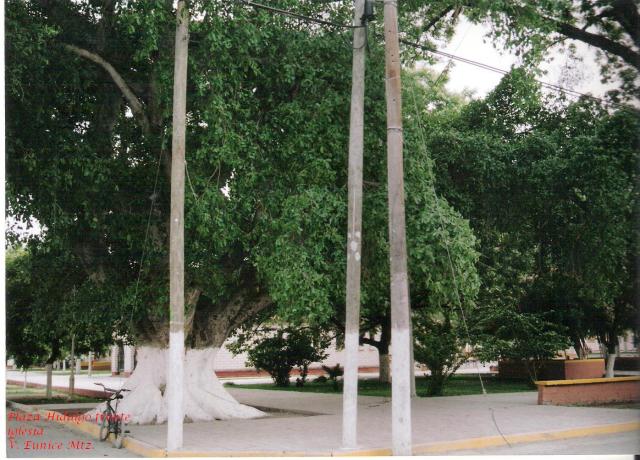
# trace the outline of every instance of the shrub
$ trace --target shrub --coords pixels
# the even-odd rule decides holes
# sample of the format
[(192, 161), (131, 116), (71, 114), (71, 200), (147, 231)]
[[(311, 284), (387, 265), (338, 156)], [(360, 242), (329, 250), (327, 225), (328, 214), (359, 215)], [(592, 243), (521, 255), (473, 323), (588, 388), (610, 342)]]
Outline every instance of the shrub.
[(344, 374), (344, 370), (341, 368), (339, 363), (332, 367), (322, 365), (322, 369), (328, 374), (328, 380), (332, 382), (334, 390), (339, 390), (338, 382), (338, 378)]
[(452, 316), (451, 312), (447, 312), (436, 315), (421, 312), (413, 319), (414, 333), (414, 357), (416, 361), (427, 366), (432, 373), (427, 380), (427, 395), (441, 395), (445, 385), (450, 376), (469, 358), (464, 351), (465, 343), (460, 334), (460, 327)]
[(277, 386), (288, 386), (291, 372), (296, 366), (299, 370), (300, 376), (296, 382), (296, 386), (303, 386), (306, 382), (309, 364), (326, 358), (325, 350), (329, 344), (329, 340), (326, 335), (308, 328), (289, 328), (275, 329), (252, 330), (251, 340), (247, 335), (240, 336), (237, 342), (229, 347), (234, 354), (238, 354), (242, 352), (247, 352), (248, 358), (247, 365), (252, 366), (259, 370), (263, 370), (269, 373)]

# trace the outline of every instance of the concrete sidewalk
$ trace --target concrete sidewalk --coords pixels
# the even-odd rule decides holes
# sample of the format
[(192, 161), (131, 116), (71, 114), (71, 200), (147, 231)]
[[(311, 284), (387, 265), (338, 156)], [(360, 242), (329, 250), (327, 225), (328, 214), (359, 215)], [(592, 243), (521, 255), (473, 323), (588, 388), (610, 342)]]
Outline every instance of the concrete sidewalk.
[[(391, 455), (391, 402), (389, 398), (371, 397), (359, 397), (358, 452), (341, 450), (342, 398), (340, 394), (326, 394), (242, 389), (229, 387), (228, 391), (242, 403), (269, 410), (272, 415), (261, 419), (186, 423), (184, 427), (184, 449), (169, 454), (173, 456), (214, 456), (347, 455), (352, 454)], [(430, 398), (415, 398), (412, 403), (412, 419), (414, 454), (442, 453), (557, 439), (569, 439), (640, 430), (640, 410), (582, 407), (537, 406), (537, 392)], [(166, 456), (166, 425), (130, 425), (131, 442), (137, 446), (136, 452), (146, 456)], [(98, 376), (92, 379), (80, 378), (75, 383), (81, 387), (91, 388), (94, 380), (113, 387), (125, 380), (117, 377)], [(54, 385), (65, 383), (66, 376), (55, 376)], [(14, 376), (8, 370), (7, 379), (20, 380), (21, 372)], [(570, 454), (589, 454), (577, 449)], [(34, 381), (42, 378), (33, 373)], [(622, 451), (610, 453), (630, 454)]]
[[(413, 441), (415, 454), (440, 453), (464, 449), (555, 439), (561, 439), (640, 429), (640, 414), (639, 410), (575, 407), (537, 406), (535, 392), (520, 393), (432, 398), (414, 398), (412, 405)], [(184, 425), (184, 450), (175, 454), (189, 456), (204, 455), (215, 456), (262, 455), (349, 455), (349, 451), (341, 450), (341, 395), (238, 389), (229, 389), (240, 402), (258, 407), (297, 412), (315, 413), (320, 415), (304, 416), (293, 413), (260, 419), (188, 423)], [(359, 441), (358, 454), (389, 455), (391, 443), (391, 406), (389, 398), (359, 397)], [(132, 437), (161, 449), (166, 445), (166, 426), (130, 426)]]

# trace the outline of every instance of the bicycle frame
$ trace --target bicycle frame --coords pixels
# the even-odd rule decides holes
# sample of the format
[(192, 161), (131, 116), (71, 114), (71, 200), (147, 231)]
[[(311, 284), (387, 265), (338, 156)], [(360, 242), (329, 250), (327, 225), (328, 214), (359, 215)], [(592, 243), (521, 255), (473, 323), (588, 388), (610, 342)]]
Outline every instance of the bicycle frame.
[[(106, 401), (106, 408), (102, 413), (102, 417), (100, 431), (100, 440), (105, 441), (109, 436), (109, 434), (113, 434), (114, 439), (114, 443), (118, 448), (122, 446), (122, 435), (124, 431), (121, 428), (122, 422), (121, 417), (117, 415), (118, 400), (124, 398), (121, 394), (122, 392), (131, 390), (125, 389), (121, 389), (117, 390), (108, 388), (102, 384), (96, 383), (97, 386), (102, 386), (104, 390), (113, 392)], [(115, 408), (111, 405), (114, 400), (115, 402)]]

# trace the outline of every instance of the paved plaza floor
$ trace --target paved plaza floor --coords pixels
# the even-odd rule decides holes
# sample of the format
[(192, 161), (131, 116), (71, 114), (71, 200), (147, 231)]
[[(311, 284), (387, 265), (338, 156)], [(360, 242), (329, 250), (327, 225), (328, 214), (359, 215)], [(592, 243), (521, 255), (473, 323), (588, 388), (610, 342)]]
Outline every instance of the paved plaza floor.
[[(566, 438), (574, 439), (570, 452), (553, 450), (549, 453), (589, 454), (598, 452), (599, 438), (605, 445), (611, 434), (627, 439), (625, 434), (640, 427), (640, 410), (614, 408), (543, 406), (537, 405), (537, 392), (523, 392), (483, 395), (424, 398), (415, 398), (412, 402), (412, 436), (416, 453), (488, 453), (497, 448), (502, 455), (514, 447), (513, 453), (521, 453), (522, 445), (535, 441), (553, 441)], [(228, 388), (231, 394), (243, 403), (268, 410), (271, 415), (261, 419), (184, 423), (184, 455), (259, 455), (272, 456), (284, 454), (317, 455), (339, 455), (349, 453), (341, 449), (342, 395)], [(358, 416), (358, 449), (361, 453), (388, 455), (391, 444), (391, 399), (378, 397), (359, 397)], [(131, 436), (157, 452), (166, 446), (166, 425), (130, 425)], [(627, 442), (607, 448), (609, 454), (634, 454), (637, 444)], [(99, 376), (95, 379), (106, 384), (115, 386), (117, 377)], [(88, 379), (79, 379), (76, 384), (88, 387), (94, 383)], [(19, 380), (8, 372), (7, 379)], [(590, 442), (579, 443), (580, 438), (586, 438)]]
[[(535, 392), (432, 398), (414, 398), (412, 406), (413, 445), (423, 445), (480, 438), (576, 430), (590, 427), (640, 421), (640, 411), (631, 409), (543, 406), (537, 405)], [(341, 395), (238, 389), (232, 389), (231, 393), (241, 402), (258, 407), (270, 407), (293, 412), (301, 410), (319, 415), (270, 417), (263, 419), (223, 421), (185, 424), (185, 450), (196, 452), (270, 452), (287, 451), (308, 454), (341, 453)], [(359, 450), (383, 450), (391, 446), (391, 400), (386, 398), (360, 397), (358, 422)], [(166, 426), (131, 426), (132, 435), (136, 438), (158, 447), (163, 446), (166, 438)], [(625, 454), (633, 453), (622, 450), (614, 453)], [(587, 453), (578, 449), (575, 454)]]

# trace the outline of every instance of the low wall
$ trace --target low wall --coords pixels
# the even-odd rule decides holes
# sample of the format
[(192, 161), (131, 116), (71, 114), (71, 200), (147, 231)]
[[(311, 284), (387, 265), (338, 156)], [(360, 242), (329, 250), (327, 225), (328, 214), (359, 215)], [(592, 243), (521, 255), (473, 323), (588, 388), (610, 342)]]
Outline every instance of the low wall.
[(605, 373), (605, 359), (588, 359), (586, 360), (564, 360), (564, 379), (568, 380), (601, 378)]
[[(556, 359), (552, 360), (546, 360), (542, 363), (538, 373), (539, 380), (567, 380), (580, 379), (599, 378), (603, 376), (605, 372), (605, 361), (601, 359), (573, 360)], [(514, 378), (525, 379), (530, 377), (524, 361), (500, 361), (498, 367), (499, 377), (504, 378)]]
[[(92, 363), (92, 370), (95, 371), (106, 371), (111, 370), (111, 362), (107, 360), (93, 360)], [(86, 370), (88, 369), (88, 361), (84, 360), (82, 361), (81, 362), (81, 369)]]
[(544, 381), (537, 381), (538, 391), (538, 405), (551, 405), (592, 404), (618, 402), (635, 402), (640, 401), (640, 377), (625, 377)]

